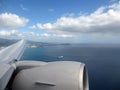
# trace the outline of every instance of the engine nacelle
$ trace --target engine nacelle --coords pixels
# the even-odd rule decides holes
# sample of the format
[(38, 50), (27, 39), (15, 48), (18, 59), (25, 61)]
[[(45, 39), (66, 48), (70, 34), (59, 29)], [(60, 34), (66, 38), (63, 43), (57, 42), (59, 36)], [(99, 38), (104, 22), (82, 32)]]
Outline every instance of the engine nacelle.
[(50, 62), (47, 64), (40, 66), (41, 67), (36, 67), (28, 69), (22, 70), (17, 74), (13, 82), (12, 89), (13, 90), (89, 90), (88, 80), (88, 76), (86, 68), (84, 64), (78, 62), (66, 61), (58, 61), (56, 62)]

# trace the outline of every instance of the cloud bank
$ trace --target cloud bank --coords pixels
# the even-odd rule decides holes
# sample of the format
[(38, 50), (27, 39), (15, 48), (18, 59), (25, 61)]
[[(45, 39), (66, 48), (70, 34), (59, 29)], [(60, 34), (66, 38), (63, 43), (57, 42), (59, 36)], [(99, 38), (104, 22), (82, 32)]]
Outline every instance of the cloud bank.
[(0, 27), (7, 28), (15, 28), (24, 27), (29, 20), (25, 18), (21, 17), (18, 16), (18, 15), (10, 13), (4, 13), (0, 14)]
[(4, 30), (0, 30), (0, 36), (8, 36), (17, 35), (18, 31), (16, 30), (12, 30), (8, 31)]
[[(15, 30), (26, 25), (29, 20), (27, 18), (21, 17), (15, 14), (10, 13), (6, 13), (0, 14), (0, 27), (8, 28), (12, 28), (14, 30), (0, 30), (0, 37), (7, 37), (24, 38), (28, 39), (41, 41), (64, 42), (115, 42), (115, 43), (119, 41), (120, 35), (120, 1), (119, 3), (115, 3), (111, 5), (98, 8), (97, 10), (92, 13), (86, 15), (84, 14), (80, 14), (79, 16), (73, 13), (68, 14), (63, 16), (59, 18), (53, 23), (50, 22), (46, 23), (43, 24), (39, 22), (34, 25), (30, 26), (29, 25), (29, 29), (36, 29), (32, 31), (31, 30), (28, 32), (20, 32), (19, 30)], [(40, 30), (38, 31), (34, 31), (36, 30)], [(25, 29), (27, 28), (26, 26)]]
[(33, 40), (38, 41), (47, 41), (48, 43), (48, 39), (50, 43), (52, 38), (53, 41), (51, 42), (55, 41), (53, 42), (60, 42), (57, 40), (63, 39), (68, 40), (66, 39), (71, 38), (71, 40), (74, 36), (73, 35), (61, 34), (55, 34), (43, 33), (41, 34), (33, 32), (21, 32), (17, 30), (0, 30), (0, 39), (1, 37), (8, 38), (23, 39)]
[(120, 3), (116, 3), (108, 6), (98, 8), (96, 11), (88, 15), (82, 15), (75, 17), (77, 16), (65, 16), (58, 19), (57, 19), (55, 23), (44, 23), (46, 24), (37, 23), (37, 24), (30, 27), (32, 29), (38, 29), (51, 32), (60, 32), (77, 34), (80, 33), (80, 34), (83, 33), (111, 33), (109, 34), (114, 33), (120, 33)]

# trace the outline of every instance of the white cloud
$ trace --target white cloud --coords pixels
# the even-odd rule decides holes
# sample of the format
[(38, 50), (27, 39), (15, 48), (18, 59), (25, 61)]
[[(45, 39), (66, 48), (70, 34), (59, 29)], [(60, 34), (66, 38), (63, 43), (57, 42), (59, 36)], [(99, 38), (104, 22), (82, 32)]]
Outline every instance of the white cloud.
[(18, 15), (10, 13), (4, 13), (0, 14), (0, 27), (9, 28), (15, 28), (24, 27), (29, 20), (25, 18), (21, 17), (18, 16)]
[[(111, 5), (98, 8), (97, 10), (92, 13), (86, 15), (84, 14), (76, 15), (73, 13), (67, 14), (57, 19), (56, 22), (52, 23), (49, 22), (44, 24), (40, 23), (38, 23), (34, 25), (29, 27), (31, 29), (37, 29), (42, 30), (44, 31), (39, 31), (43, 33), (42, 34), (38, 33), (33, 32), (35, 31), (29, 32), (18, 32), (18, 30), (15, 34), (15, 31), (7, 31), (1, 30), (0, 32), (0, 36), (11, 36), (20, 38), (24, 38), (34, 40), (47, 41), (64, 42), (68, 41), (69, 42), (109, 42), (118, 42), (120, 37), (120, 3), (115, 3)], [(13, 18), (7, 21), (7, 19), (3, 19), (5, 20), (1, 21), (0, 22), (0, 26), (9, 27), (13, 27), (15, 28), (17, 21), (17, 27), (21, 27), (25, 25), (28, 21), (27, 19), (23, 18), (20, 17), (14, 14), (8, 15), (8, 13), (5, 13), (5, 14), (12, 17), (13, 16), (17, 18), (18, 19), (22, 22), (24, 21), (26, 23), (22, 24), (18, 23), (19, 20), (14, 19), (14, 21)], [(9, 24), (5, 24), (8, 26), (4, 26), (4, 24), (8, 22), (8, 21), (13, 23)], [(0, 16), (0, 20), (2, 20), (1, 18), (2, 13)], [(1, 24), (3, 21), (5, 22)], [(12, 22), (13, 20), (14, 22)]]
[(64, 38), (74, 38), (75, 36), (74, 35), (66, 34), (52, 34), (53, 37)]
[(41, 30), (57, 33), (55, 32), (60, 32), (76, 34), (81, 33), (109, 33), (109, 34), (114, 33), (120, 33), (120, 3), (114, 3), (116, 4), (111, 4), (113, 5), (98, 8), (96, 11), (88, 15), (81, 15), (77, 17), (72, 17), (71, 14), (68, 18), (68, 16), (64, 16), (58, 19), (57, 19), (55, 23), (46, 23), (44, 24), (38, 23), (33, 27)]
[(51, 37), (51, 34), (45, 33), (40, 35), (42, 37)]
[(49, 12), (54, 12), (54, 9), (48, 9)]
[(65, 17), (72, 17), (76, 16), (75, 13), (66, 13), (62, 16)]
[(18, 31), (16, 30), (12, 30), (8, 31), (4, 30), (0, 30), (0, 36), (8, 36), (17, 35), (18, 33)]
[(68, 38), (72, 37), (70, 38), (75, 37), (73, 35), (63, 34), (52, 34), (46, 33), (40, 34), (33, 32), (25, 32), (27, 33), (23, 33), (21, 34), (25, 36), (23, 37), (32, 37), (30, 38), (35, 37), (37, 38), (35, 39), (40, 38)]
[(20, 4), (20, 6), (22, 10), (27, 11), (28, 9), (23, 6), (23, 4)]
[(73, 35), (61, 34), (57, 34), (43, 33), (41, 34), (33, 32), (21, 32), (17, 30), (0, 30), (0, 37), (9, 38), (10, 38), (14, 39), (12, 38), (17, 39), (25, 39), (29, 40), (42, 41), (52, 42), (56, 41), (54, 42), (59, 42), (63, 41), (65, 40), (63, 39), (68, 40), (68, 38), (74, 38), (74, 36)]
[(37, 29), (35, 25), (31, 26), (28, 28), (33, 29)]

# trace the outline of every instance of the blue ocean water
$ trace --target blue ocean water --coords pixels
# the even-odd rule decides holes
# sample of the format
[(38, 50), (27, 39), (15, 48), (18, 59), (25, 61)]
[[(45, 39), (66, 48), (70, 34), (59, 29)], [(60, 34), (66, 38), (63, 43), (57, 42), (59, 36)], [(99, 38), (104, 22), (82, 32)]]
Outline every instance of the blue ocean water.
[(23, 55), (22, 60), (30, 60), (47, 61), (52, 61), (69, 60), (76, 61), (85, 63), (87, 67), (89, 76), (89, 80), (90, 90), (120, 90), (120, 47), (101, 47), (103, 46), (95, 47), (87, 46), (73, 45), (59, 45), (57, 46), (46, 46), (38, 48), (30, 48), (26, 49), (25, 53)]

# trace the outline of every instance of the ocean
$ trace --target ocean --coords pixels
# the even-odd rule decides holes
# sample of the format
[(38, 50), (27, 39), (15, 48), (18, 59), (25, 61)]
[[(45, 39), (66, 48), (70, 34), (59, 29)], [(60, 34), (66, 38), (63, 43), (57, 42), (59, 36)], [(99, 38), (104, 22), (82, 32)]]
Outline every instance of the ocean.
[(79, 45), (65, 45), (49, 46), (45, 46), (38, 48), (27, 48), (24, 53), (21, 59), (22, 60), (31, 60), (44, 61), (48, 62), (53, 61), (66, 61), (64, 60), (71, 61), (76, 61), (81, 62), (86, 64), (88, 70), (89, 78), (89, 84), (90, 90), (120, 90), (120, 47), (116, 46), (112, 46), (108, 47), (103, 45), (97, 46), (99, 45), (86, 45), (88, 46), (81, 45), (77, 44)]

